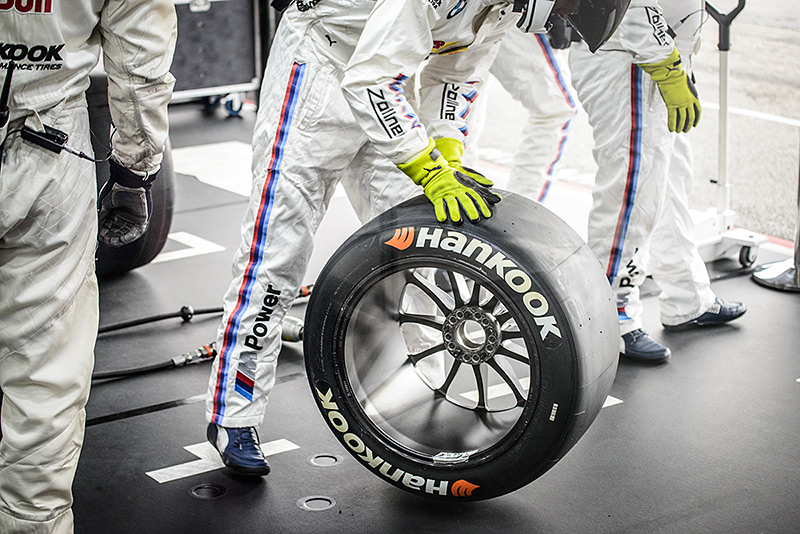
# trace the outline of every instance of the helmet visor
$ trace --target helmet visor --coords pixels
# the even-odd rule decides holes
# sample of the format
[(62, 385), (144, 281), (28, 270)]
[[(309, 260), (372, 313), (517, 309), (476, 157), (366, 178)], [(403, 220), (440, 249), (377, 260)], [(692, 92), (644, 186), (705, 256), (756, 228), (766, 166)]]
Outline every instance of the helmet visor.
[[(581, 0), (576, 7), (567, 17), (572, 26), (587, 44), (591, 52), (595, 52), (599, 48), (610, 38), (621, 22), (631, 0)], [(566, 13), (558, 13), (562, 15)]]

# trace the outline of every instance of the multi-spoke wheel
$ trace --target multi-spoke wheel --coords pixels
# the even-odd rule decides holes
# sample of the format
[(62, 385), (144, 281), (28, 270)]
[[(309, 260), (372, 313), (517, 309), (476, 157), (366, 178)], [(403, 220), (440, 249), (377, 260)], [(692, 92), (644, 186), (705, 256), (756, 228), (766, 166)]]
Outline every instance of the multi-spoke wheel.
[(490, 220), (458, 226), (436, 223), (430, 203), (422, 197), (403, 204), (369, 223), (338, 250), (318, 278), (306, 315), (304, 341), (306, 363), (311, 385), (326, 422), (349, 451), (375, 474), (408, 491), (439, 499), (485, 499), (512, 491), (540, 476), (568, 451), (595, 418), (614, 380), (618, 348), (617, 321), (609, 286), (590, 250), (566, 224), (537, 204), (507, 192)]
[(405, 271), (407, 283), (401, 298), (399, 319), (409, 360), (422, 380), (431, 388), (458, 406), (492, 412), (521, 408), (525, 403), (531, 376), (530, 360), (527, 347), (517, 324), (512, 315), (494, 294), (481, 283), (457, 272), (431, 269), (417, 269)]

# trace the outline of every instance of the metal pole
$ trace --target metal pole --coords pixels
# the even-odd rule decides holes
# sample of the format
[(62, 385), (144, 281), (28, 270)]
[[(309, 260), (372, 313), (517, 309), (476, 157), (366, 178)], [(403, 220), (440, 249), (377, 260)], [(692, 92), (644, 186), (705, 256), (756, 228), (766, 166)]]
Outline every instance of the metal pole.
[(716, 181), (712, 180), (712, 183), (717, 183), (717, 205), (718, 213), (725, 214), (730, 208), (730, 186), (728, 178), (728, 138), (729, 134), (728, 117), (728, 84), (729, 74), (728, 49), (724, 50), (720, 49), (719, 56), (720, 77), (719, 94), (719, 146), (718, 169), (718, 177)]
[(800, 263), (800, 177), (798, 183), (798, 197), (797, 201), (798, 207), (798, 216), (796, 224), (795, 239), (795, 247), (794, 262), (795, 274), (794, 283), (795, 287), (800, 286)]
[(719, 25), (719, 39), (718, 43), (720, 76), (719, 95), (719, 143), (718, 176), (716, 180), (712, 178), (711, 182), (717, 184), (717, 210), (724, 228), (729, 230), (734, 220), (729, 216), (730, 206), (730, 186), (728, 176), (728, 137), (729, 133), (728, 110), (728, 95), (729, 61), (728, 55), (730, 48), (730, 28), (734, 18), (745, 8), (745, 0), (739, 0), (738, 6), (728, 13), (722, 13), (714, 6), (710, 2), (706, 2), (706, 9)]
[(795, 231), (794, 252), (794, 257), (783, 261), (766, 264), (760, 266), (755, 269), (752, 275), (754, 281), (763, 286), (786, 291), (800, 292), (800, 259), (800, 170), (798, 173), (798, 189), (797, 202), (798, 214)]

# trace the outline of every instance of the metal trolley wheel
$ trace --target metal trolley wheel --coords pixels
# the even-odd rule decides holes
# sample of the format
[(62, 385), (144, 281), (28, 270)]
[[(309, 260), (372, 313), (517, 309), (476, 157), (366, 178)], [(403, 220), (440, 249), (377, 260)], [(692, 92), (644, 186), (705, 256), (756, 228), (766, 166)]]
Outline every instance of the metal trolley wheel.
[(304, 340), (307, 371), (319, 407), (328, 425), (349, 452), (376, 475), (399, 488), (427, 497), (448, 500), (480, 500), (508, 493), (529, 483), (552, 467), (577, 441), (597, 415), (613, 383), (618, 355), (619, 330), (608, 284), (590, 250), (567, 225), (544, 208), (517, 195), (506, 193), (493, 218), (477, 224), (450, 225), (436, 222), (428, 200), (421, 196), (383, 214), (358, 231), (335, 253), (319, 277), (306, 314)]
[(740, 249), (739, 256), (739, 262), (742, 267), (747, 268), (752, 267), (757, 259), (758, 255), (758, 248), (751, 246), (744, 246)]

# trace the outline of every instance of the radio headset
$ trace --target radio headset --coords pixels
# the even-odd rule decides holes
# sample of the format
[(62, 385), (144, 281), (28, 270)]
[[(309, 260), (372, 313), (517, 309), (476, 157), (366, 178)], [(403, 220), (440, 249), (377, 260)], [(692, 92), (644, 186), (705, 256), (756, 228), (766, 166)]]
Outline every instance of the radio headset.
[(8, 105), (11, 76), (15, 65), (13, 61), (10, 61), (7, 68), (7, 71), (2, 90), (0, 92), (0, 169), (2, 169), (3, 153), (3, 148), (6, 136), (6, 128), (8, 124), (10, 116), (10, 111)]
[(4, 129), (8, 123), (10, 115), (8, 104), (10, 89), (10, 83), (15, 64), (12, 60), (8, 65), (7, 72), (1, 93), (0, 94), (0, 130)]
[[(62, 150), (79, 157), (94, 162), (100, 162), (105, 161), (110, 158), (98, 159), (94, 159), (83, 152), (66, 144), (69, 138), (68, 134), (60, 130), (44, 125), (44, 131), (37, 131), (24, 124), (20, 129), (8, 133), (19, 132), (23, 139), (33, 144), (57, 154), (61, 153)], [(14, 69), (16, 65), (14, 61), (10, 61), (8, 65), (5, 79), (0, 97), (0, 131), (3, 131), (9, 122), (10, 114), (10, 110), (8, 105), (11, 81)]]

